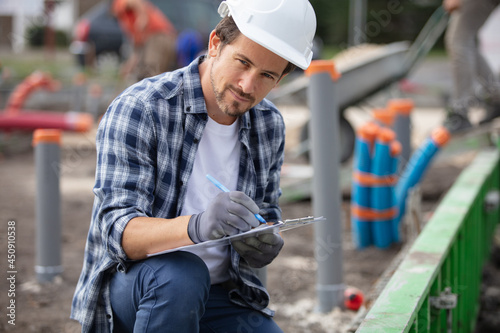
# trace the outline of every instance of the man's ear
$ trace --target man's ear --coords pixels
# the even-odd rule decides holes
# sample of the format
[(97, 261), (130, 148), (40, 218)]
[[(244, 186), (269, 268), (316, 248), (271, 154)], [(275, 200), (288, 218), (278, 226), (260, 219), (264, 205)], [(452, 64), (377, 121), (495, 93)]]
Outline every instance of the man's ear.
[(217, 56), (218, 52), (221, 42), (220, 38), (217, 36), (215, 30), (214, 30), (210, 33), (209, 40), (208, 55), (211, 57), (215, 57)]

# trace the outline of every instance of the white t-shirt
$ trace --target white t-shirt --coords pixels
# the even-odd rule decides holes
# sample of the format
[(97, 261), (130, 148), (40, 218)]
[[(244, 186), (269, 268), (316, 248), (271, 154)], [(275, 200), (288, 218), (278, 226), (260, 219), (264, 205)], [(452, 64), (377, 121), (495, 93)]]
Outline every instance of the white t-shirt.
[[(239, 119), (229, 126), (220, 124), (209, 118), (197, 150), (192, 173), (188, 181), (186, 197), (181, 214), (186, 215), (196, 214), (205, 211), (209, 204), (221, 191), (205, 177), (209, 174), (219, 181), (231, 191), (236, 190), (238, 176), (240, 157), (240, 141), (238, 140), (239, 126)], [(228, 269), (230, 264), (230, 257), (229, 246), (212, 247), (205, 249), (188, 250), (199, 256), (205, 263), (209, 270), (212, 284), (220, 283), (229, 279)]]

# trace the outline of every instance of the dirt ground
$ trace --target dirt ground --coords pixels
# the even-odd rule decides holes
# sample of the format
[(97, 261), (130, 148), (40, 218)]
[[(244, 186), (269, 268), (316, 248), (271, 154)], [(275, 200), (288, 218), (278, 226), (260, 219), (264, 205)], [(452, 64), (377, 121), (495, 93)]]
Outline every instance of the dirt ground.
[[(0, 157), (0, 177), (1, 181), (0, 200), (0, 250), (2, 261), (1, 265), (4, 278), (0, 279), (0, 308), (4, 312), (0, 321), (0, 332), (79, 332), (80, 326), (69, 319), (72, 296), (81, 268), (86, 237), (90, 219), (93, 197), (92, 189), (95, 169), (94, 131), (84, 134), (64, 134), (61, 155), (62, 264), (65, 272), (53, 282), (40, 285), (36, 281), (34, 272), (35, 244), (35, 195), (34, 156), (30, 146), (30, 136), (17, 134), (5, 135), (1, 139), (11, 146), (18, 146), (15, 153), (4, 152)], [(316, 263), (314, 259), (313, 225), (284, 232), (285, 245), (281, 254), (267, 269), (267, 282), (272, 298), (271, 308), (277, 311), (276, 320), (285, 332), (295, 333), (304, 332), (346, 332), (357, 314), (353, 311), (334, 309), (330, 314), (315, 313), (316, 299)], [(351, 240), (349, 216), (349, 198), (344, 198), (341, 211), (344, 218), (343, 247), (343, 273), (345, 284), (359, 288), (367, 295), (401, 249), (402, 245), (394, 245), (386, 250), (371, 248), (362, 251), (356, 250)], [(424, 218), (428, 217), (429, 213), (443, 192), (447, 190), (460, 171), (474, 155), (451, 163), (437, 164), (430, 169), (422, 185)], [(10, 285), (7, 279), (7, 231), (10, 221), (15, 221), (15, 297), (7, 296)], [(284, 219), (313, 215), (310, 199), (282, 205)], [(11, 299), (15, 300), (15, 326), (9, 324), (5, 313)]]

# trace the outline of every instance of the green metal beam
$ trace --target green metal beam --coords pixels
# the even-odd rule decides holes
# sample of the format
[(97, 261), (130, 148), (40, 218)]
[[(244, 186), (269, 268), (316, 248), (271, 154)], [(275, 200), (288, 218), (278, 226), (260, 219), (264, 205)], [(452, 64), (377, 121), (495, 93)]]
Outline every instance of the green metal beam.
[(440, 203), (433, 216), (414, 243), (406, 256), (372, 307), (356, 332), (360, 333), (423, 332), (447, 332), (447, 310), (437, 309), (431, 305), (430, 298), (439, 296), (446, 287), (450, 287), (452, 293), (458, 295), (457, 305), (452, 311), (452, 332), (473, 332), (479, 307), (478, 301), (482, 267), (488, 257), (494, 229), (499, 220), (498, 208), (495, 212), (486, 213), (483, 207), (484, 198), (489, 191), (499, 189), (499, 150), (493, 149), (479, 153), (470, 166), (463, 171), (447, 194)]

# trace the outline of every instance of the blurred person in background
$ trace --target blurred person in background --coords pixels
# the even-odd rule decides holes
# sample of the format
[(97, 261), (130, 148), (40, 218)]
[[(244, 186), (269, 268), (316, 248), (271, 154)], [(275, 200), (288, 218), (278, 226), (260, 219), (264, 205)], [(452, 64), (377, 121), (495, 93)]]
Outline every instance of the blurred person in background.
[(451, 14), (450, 21), (445, 37), (446, 48), (451, 61), (453, 88), (450, 102), (448, 106), (449, 112), (445, 121), (445, 126), (453, 133), (469, 129), (472, 125), (468, 117), (469, 109), (478, 100), (475, 96), (472, 89), (476, 78), (482, 87), (485, 94), (481, 101), (486, 103), (486, 114), (479, 124), (484, 124), (500, 116), (500, 79), (493, 72), (486, 60), (481, 54), (478, 44), (478, 33), (490, 15), (500, 3), (500, 0), (443, 0), (443, 8)]
[(175, 69), (177, 65), (176, 52), (176, 38), (177, 32), (172, 24), (158, 8), (146, 0), (114, 0), (112, 6), (112, 12), (116, 17), (123, 30), (133, 43), (133, 52), (130, 57), (124, 64), (121, 69), (121, 75), (125, 78), (130, 77), (134, 80), (140, 81), (144, 78), (152, 76)]
[(177, 44), (177, 62), (179, 67), (184, 67), (188, 65), (196, 58), (206, 51), (206, 47), (203, 42), (201, 34), (197, 31), (192, 29), (188, 29), (179, 33)]

